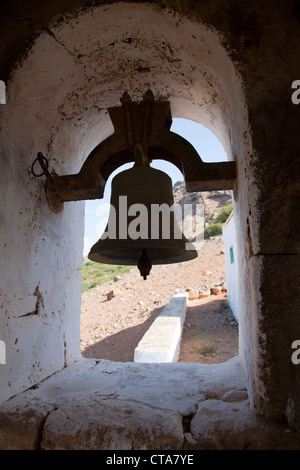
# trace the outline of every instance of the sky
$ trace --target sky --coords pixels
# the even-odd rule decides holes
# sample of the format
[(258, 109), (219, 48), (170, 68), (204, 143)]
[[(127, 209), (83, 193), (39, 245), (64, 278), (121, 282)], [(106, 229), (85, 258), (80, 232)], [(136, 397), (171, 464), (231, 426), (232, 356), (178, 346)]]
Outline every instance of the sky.
[[(204, 162), (209, 162), (226, 161), (227, 157), (222, 145), (215, 135), (211, 131), (199, 124), (185, 119), (173, 118), (172, 122), (171, 131), (183, 137), (191, 143), (201, 157)], [(111, 175), (106, 184), (105, 191), (103, 199), (95, 200), (89, 200), (85, 202), (85, 231), (83, 256), (87, 256), (91, 248), (98, 240), (104, 231), (106, 226), (109, 209), (111, 186), (111, 180), (117, 173), (133, 166), (133, 162), (119, 168)], [(156, 168), (167, 173), (171, 177), (173, 186), (175, 182), (183, 180), (183, 176), (179, 170), (169, 162), (158, 160), (151, 163), (151, 167)]]

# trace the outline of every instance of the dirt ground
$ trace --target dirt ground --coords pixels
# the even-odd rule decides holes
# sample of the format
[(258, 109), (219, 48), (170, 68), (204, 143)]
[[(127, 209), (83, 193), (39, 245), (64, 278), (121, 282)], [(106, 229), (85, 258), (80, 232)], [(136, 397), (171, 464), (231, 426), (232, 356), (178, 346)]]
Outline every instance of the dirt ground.
[(225, 362), (238, 353), (238, 325), (233, 316), (230, 308), (227, 308), (227, 294), (209, 296), (207, 299), (190, 301), (187, 310), (185, 323), (182, 335), (179, 362), (205, 363), (208, 364)]
[[(205, 241), (197, 259), (183, 263), (153, 267), (145, 282), (136, 267), (121, 277), (83, 293), (82, 298), (81, 327), (81, 350), (84, 357), (108, 359), (114, 361), (133, 362), (134, 350), (154, 320), (177, 292), (199, 291), (208, 291), (211, 287), (220, 286), (225, 282), (225, 263), (222, 237), (215, 237)], [(238, 353), (238, 326), (227, 303), (227, 296), (225, 292), (199, 299), (189, 300), (180, 349), (179, 362), (210, 363), (224, 362)]]

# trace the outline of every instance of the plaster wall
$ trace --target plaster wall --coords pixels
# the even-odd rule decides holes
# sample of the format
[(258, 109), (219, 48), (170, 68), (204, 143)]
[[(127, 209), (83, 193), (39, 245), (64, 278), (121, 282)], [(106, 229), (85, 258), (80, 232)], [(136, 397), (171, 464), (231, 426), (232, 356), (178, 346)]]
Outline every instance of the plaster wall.
[(1, 398), (4, 399), (33, 385), (80, 356), (79, 322), (81, 282), (80, 273), (83, 243), (83, 204), (78, 202), (66, 203), (62, 214), (53, 214), (48, 206), (40, 180), (30, 174), (30, 167), (39, 150), (50, 160), (50, 169), (59, 174), (77, 173), (91, 150), (114, 131), (105, 111), (109, 106), (120, 106), (120, 96), (128, 90), (133, 100), (141, 100), (144, 92), (150, 87), (157, 99), (171, 101), (172, 116), (189, 118), (202, 123), (218, 135), (231, 159), (242, 151), (244, 141), (230, 142), (230, 136), (245, 130), (242, 90), (238, 75), (220, 41), (219, 35), (212, 29), (171, 12), (148, 5), (122, 3), (89, 10), (76, 17), (54, 22), (38, 36), (26, 58), (14, 71), (7, 89), (7, 103), (1, 110), (3, 146), (1, 150), (3, 184), (1, 188), (4, 203), (1, 209), (2, 225), (1, 240), (5, 248), (1, 262), (3, 271), (1, 329), (7, 348), (7, 365), (1, 368)]
[[(22, 71), (17, 72), (7, 91), (7, 103), (0, 108), (1, 116), (1, 216), (0, 238), (2, 247), (1, 260), (1, 311), (0, 324), (1, 338), (6, 344), (6, 364), (0, 367), (0, 399), (5, 399), (31, 386), (80, 357), (80, 342), (79, 337), (80, 317), (81, 279), (84, 203), (69, 203), (62, 214), (54, 214), (48, 207), (43, 186), (43, 178), (35, 178), (31, 173), (31, 166), (39, 150), (48, 155), (53, 115), (49, 103), (52, 98), (54, 109), (57, 83), (53, 79), (50, 60), (49, 68), (44, 65), (50, 59), (41, 53), (34, 63), (34, 58), (24, 65)], [(61, 153), (75, 151), (67, 138), (60, 142)], [(49, 95), (41, 99), (43, 84), (47, 82), (46, 74), (50, 85)], [(72, 161), (64, 169), (62, 160), (56, 167), (64, 171), (77, 170)], [(59, 59), (68, 68), (68, 60), (60, 55)], [(34, 168), (38, 174), (41, 170), (36, 164)], [(76, 151), (73, 156), (76, 163)]]
[[(0, 369), (0, 398), (5, 399), (27, 388), (79, 358), (79, 330), (80, 308), (81, 276), (80, 270), (82, 259), (79, 255), (83, 242), (83, 222), (84, 206), (80, 204), (70, 204), (61, 215), (57, 216), (49, 211), (40, 179), (38, 183), (29, 170), (40, 138), (41, 146), (43, 137), (47, 132), (47, 126), (34, 127), (34, 135), (31, 139), (30, 121), (25, 120), (26, 106), (16, 106), (13, 113), (9, 103), (2, 110), (2, 119), (5, 123), (2, 128), (1, 164), (1, 202), (0, 216), (1, 222), (0, 237), (2, 249), (1, 256), (1, 309), (0, 324), (1, 338), (6, 344), (6, 360)], [(66, 253), (70, 250), (73, 255), (69, 258)], [(20, 132), (20, 141), (16, 136)]]
[[(299, 10), (296, 2), (232, 2), (213, 0), (206, 2), (174, 0), (145, 2), (93, 2), (93, 7), (83, 7), (84, 2), (74, 1), (67, 3), (55, 0), (39, 10), (34, 2), (25, 2), (32, 17), (29, 24), (27, 10), (15, 20), (13, 11), (8, 11), (4, 29), (9, 40), (4, 48), (0, 43), (0, 53), (6, 65), (2, 78), (7, 78), (7, 104), (1, 107), (1, 214), (1, 237), (3, 256), (1, 260), (2, 292), (1, 331), (7, 343), (7, 366), (1, 365), (2, 396), (7, 397), (41, 380), (79, 355), (80, 268), (83, 236), (83, 207), (81, 203), (67, 203), (62, 214), (54, 215), (47, 206), (40, 183), (30, 175), (30, 166), (38, 150), (50, 158), (50, 167), (60, 174), (77, 172), (90, 151), (113, 131), (106, 113), (107, 106), (118, 106), (120, 98), (126, 90), (134, 100), (140, 100), (147, 89), (151, 87), (156, 99), (170, 101), (173, 116), (192, 119), (205, 125), (219, 137), (229, 158), (237, 161), (238, 181), (233, 194), (239, 261), (240, 356), (246, 379), (251, 405), (276, 420), (288, 420), (291, 425), (300, 427), (300, 371), (290, 362), (291, 343), (300, 337), (298, 296), (289, 287), (299, 276), (299, 128), (299, 108), (291, 102), (291, 84), (298, 78)], [(16, 61), (16, 50), (23, 50), (24, 38), (35, 38), (20, 61)], [(37, 355), (43, 356), (43, 367), (37, 366)], [(16, 2), (10, 0), (7, 10), (12, 9)], [(21, 343), (19, 331), (26, 333)], [(45, 312), (28, 316), (29, 312)]]

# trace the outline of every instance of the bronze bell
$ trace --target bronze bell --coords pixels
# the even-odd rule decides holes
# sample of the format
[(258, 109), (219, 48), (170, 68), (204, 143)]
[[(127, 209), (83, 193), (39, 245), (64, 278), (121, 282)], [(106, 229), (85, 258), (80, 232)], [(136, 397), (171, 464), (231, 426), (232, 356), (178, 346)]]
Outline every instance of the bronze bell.
[[(191, 260), (197, 257), (197, 251), (185, 237), (180, 229), (174, 213), (170, 208), (174, 205), (172, 186), (172, 180), (165, 172), (149, 167), (135, 167), (116, 175), (112, 181), (111, 206), (107, 226), (99, 241), (91, 248), (88, 258), (93, 261), (106, 264), (138, 266), (142, 277), (146, 279), (153, 265), (176, 263)], [(159, 208), (165, 210), (160, 212)], [(189, 249), (186, 248), (188, 243)]]

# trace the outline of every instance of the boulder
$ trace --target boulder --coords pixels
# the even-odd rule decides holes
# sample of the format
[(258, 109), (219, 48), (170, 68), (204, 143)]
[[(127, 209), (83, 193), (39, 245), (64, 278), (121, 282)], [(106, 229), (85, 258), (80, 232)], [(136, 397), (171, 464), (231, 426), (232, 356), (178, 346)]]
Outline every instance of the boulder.
[(114, 290), (110, 291), (107, 295), (107, 300), (111, 300), (113, 298), (117, 296), (119, 296), (123, 294), (122, 291), (118, 290)]
[(146, 404), (127, 400), (118, 400), (113, 398), (93, 397), (93, 398), (80, 401), (74, 400), (60, 407), (49, 415), (45, 423), (42, 444), (42, 450), (154, 450), (182, 449), (184, 437), (182, 426), (182, 418), (179, 413), (154, 407)]
[(193, 300), (198, 299), (199, 295), (198, 291), (194, 290), (189, 290), (188, 293), (188, 298), (189, 300)]
[(234, 403), (211, 399), (200, 403), (199, 404), (197, 411), (190, 424), (190, 433), (186, 433), (186, 448), (192, 448), (202, 450), (243, 450), (249, 448), (260, 448), (265, 430), (259, 424), (254, 414), (250, 408), (249, 400), (245, 400)]
[(211, 288), (210, 289), (211, 295), (218, 295), (222, 293), (222, 289), (221, 286), (216, 286)]
[(48, 404), (33, 400), (25, 404), (22, 400), (22, 395), (17, 396), (2, 404), (0, 410), (0, 450), (38, 450), (39, 448), (44, 423), (47, 415), (56, 409), (54, 405)]
[(208, 297), (211, 295), (210, 289), (203, 289), (205, 290), (200, 290), (199, 293), (198, 298), (200, 299)]

